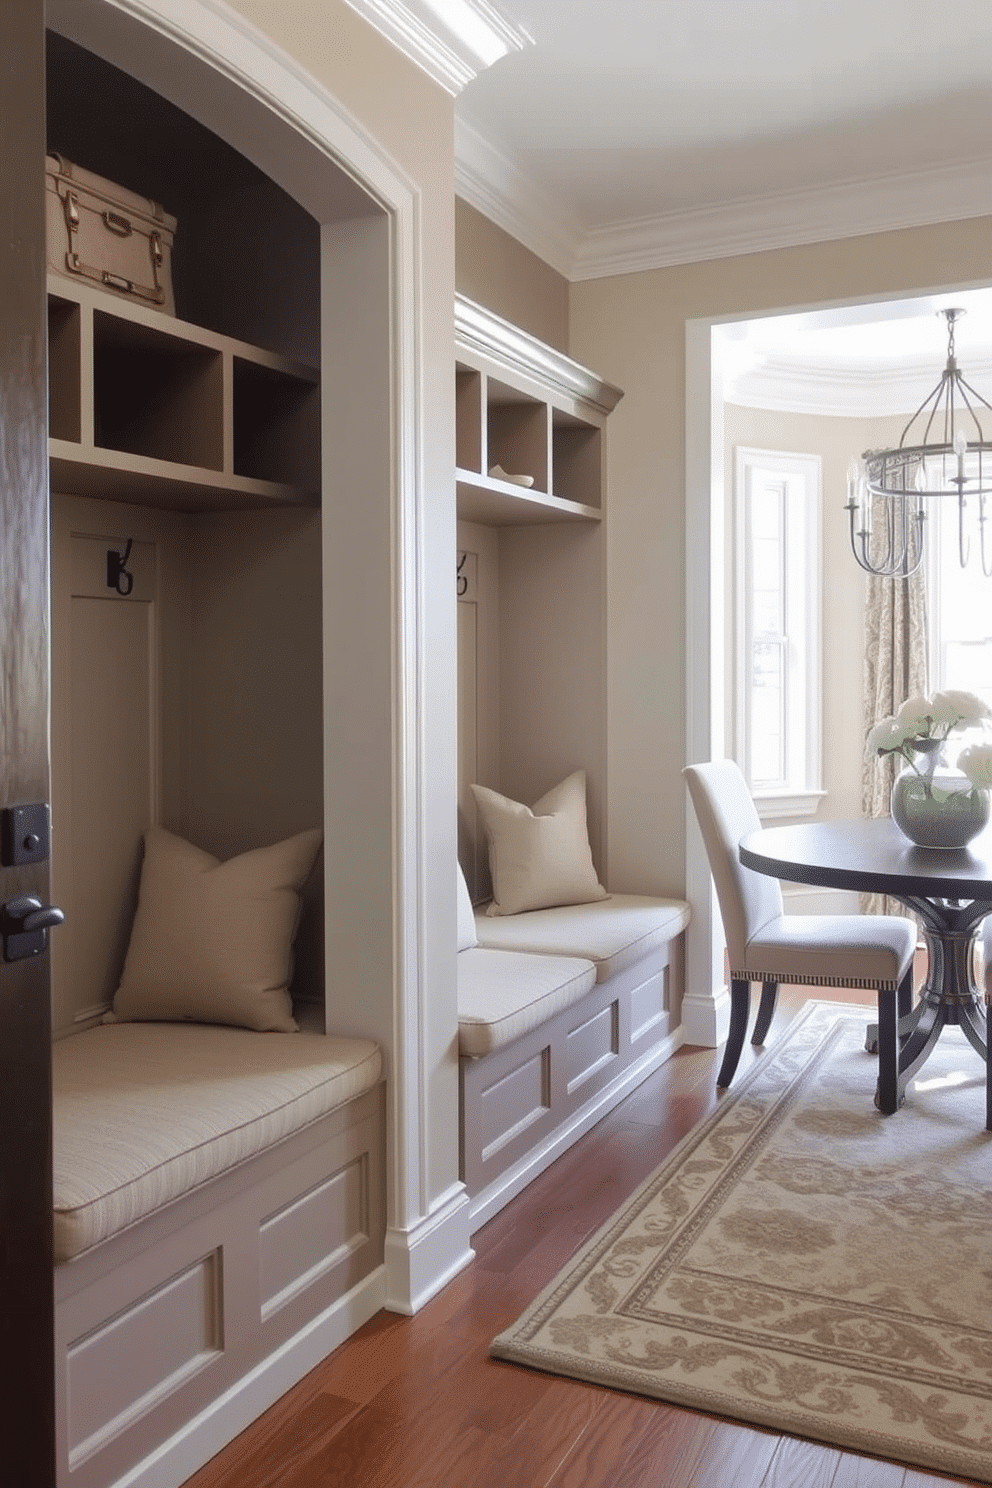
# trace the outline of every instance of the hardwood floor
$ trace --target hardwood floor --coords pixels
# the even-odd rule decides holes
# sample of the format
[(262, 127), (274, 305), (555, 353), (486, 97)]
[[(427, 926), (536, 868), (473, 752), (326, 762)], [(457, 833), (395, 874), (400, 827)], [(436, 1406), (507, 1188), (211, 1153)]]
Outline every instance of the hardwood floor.
[[(413, 1319), (381, 1312), (191, 1479), (186, 1488), (495, 1488), (764, 1488), (933, 1488), (969, 1480), (947, 1478), (487, 1359), (488, 1341), (515, 1318), (573, 1253), (715, 1103), (718, 1051), (685, 1047), (474, 1236), (476, 1261)], [(784, 988), (768, 1042), (775, 1039), (808, 996), (823, 992)], [(865, 994), (830, 992), (830, 1000), (862, 1002)], [(741, 1071), (760, 1053), (745, 1045)]]

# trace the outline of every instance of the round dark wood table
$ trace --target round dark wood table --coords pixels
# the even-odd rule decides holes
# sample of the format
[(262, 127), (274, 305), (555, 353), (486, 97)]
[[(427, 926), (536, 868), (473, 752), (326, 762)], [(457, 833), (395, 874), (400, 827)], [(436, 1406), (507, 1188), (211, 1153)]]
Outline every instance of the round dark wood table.
[[(742, 865), (785, 881), (891, 895), (913, 910), (921, 921), (929, 958), (927, 978), (914, 1009), (899, 1021), (899, 1101), (903, 1100), (905, 1088), (929, 1056), (944, 1026), (958, 1025), (987, 1065), (987, 1128), (992, 1130), (992, 1077), (987, 1056), (986, 1009), (974, 976), (974, 940), (982, 920), (992, 912), (992, 826), (965, 848), (942, 851), (912, 845), (890, 818), (874, 820), (825, 822), (759, 830), (746, 835), (738, 848)], [(877, 1033), (871, 1025), (867, 1040), (870, 1050)]]

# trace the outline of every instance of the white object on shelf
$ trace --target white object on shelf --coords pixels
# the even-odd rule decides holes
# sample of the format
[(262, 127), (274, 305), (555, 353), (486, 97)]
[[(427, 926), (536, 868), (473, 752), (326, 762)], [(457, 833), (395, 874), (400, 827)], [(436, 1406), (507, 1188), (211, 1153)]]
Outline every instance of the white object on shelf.
[(534, 477), (530, 475), (509, 473), (499, 464), (495, 464), (489, 468), (488, 475), (493, 478), (506, 481), (528, 488), (534, 486)]

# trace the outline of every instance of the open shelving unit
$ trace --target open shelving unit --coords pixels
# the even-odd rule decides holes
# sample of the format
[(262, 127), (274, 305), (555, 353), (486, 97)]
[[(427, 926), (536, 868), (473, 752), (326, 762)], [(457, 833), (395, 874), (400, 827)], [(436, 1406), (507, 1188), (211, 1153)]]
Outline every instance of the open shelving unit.
[[(623, 393), (566, 356), (466, 298), (457, 295), (455, 309), (456, 353), (456, 450), (458, 514), (461, 519), (494, 526), (576, 521), (599, 521), (602, 515), (605, 465), (604, 423)], [(487, 473), (496, 465), (511, 474), (531, 477), (531, 486), (495, 478)]]
[(212, 511), (271, 506), (319, 504), (320, 448), (319, 372), (309, 366), (56, 275), (48, 276), (50, 448), (53, 487), (64, 492), (175, 510)]
[[(470, 787), (476, 781), (529, 804), (576, 767), (586, 769), (590, 836), (595, 854), (605, 847), (606, 622), (605, 611), (606, 423), (622, 391), (561, 353), (466, 298), (456, 296), (456, 438), (459, 743), (458, 753), (459, 853), (474, 898), (485, 898), (488, 887), (487, 852)], [(528, 487), (488, 474), (493, 467), (532, 479)]]

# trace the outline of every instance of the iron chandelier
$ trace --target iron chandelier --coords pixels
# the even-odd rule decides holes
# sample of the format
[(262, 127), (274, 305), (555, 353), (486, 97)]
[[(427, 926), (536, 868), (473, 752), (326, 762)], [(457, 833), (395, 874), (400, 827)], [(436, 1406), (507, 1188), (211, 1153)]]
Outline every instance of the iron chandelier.
[(977, 502), (977, 534), (981, 565), (986, 577), (992, 577), (992, 533), (986, 538), (986, 500), (992, 493), (992, 445), (985, 437), (979, 415), (992, 417), (992, 405), (962, 377), (955, 354), (955, 323), (965, 311), (951, 308), (942, 311), (948, 326), (948, 358), (939, 382), (905, 426), (896, 449), (866, 451), (848, 470), (848, 504), (851, 549), (860, 566), (870, 574), (888, 578), (907, 577), (918, 570), (924, 557), (924, 525), (927, 519), (926, 502), (932, 499), (956, 499), (958, 504), (958, 548), (961, 567), (969, 562), (973, 532), (969, 531), (968, 499)]

